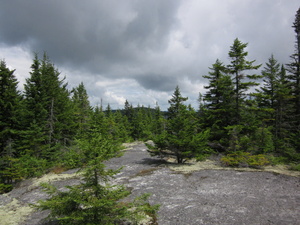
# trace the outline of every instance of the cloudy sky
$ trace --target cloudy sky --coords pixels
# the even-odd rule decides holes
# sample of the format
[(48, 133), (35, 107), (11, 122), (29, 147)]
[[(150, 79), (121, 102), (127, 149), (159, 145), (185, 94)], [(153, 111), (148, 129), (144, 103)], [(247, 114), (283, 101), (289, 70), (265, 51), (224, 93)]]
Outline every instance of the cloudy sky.
[(300, 6), (299, 0), (121, 0), (50, 0), (0, 0), (0, 59), (4, 59), (9, 67), (16, 70), (15, 74), (19, 80), (20, 90), (29, 74), (34, 51), (41, 56), (45, 50), (62, 75), (66, 76), (70, 89), (83, 82), (89, 94), (92, 105), (100, 104), (101, 100), (106, 104), (110, 103), (112, 108), (123, 108), (126, 99), (135, 106), (139, 104), (154, 107), (156, 102), (165, 110), (168, 106), (168, 101), (178, 84), (183, 95), (189, 97), (189, 102), (196, 108), (198, 95), (205, 92), (203, 87), (207, 81), (201, 77), (209, 72), (209, 68), (218, 58), (228, 65), (228, 51), (235, 38), (239, 38), (243, 42), (249, 43), (247, 48), (249, 60), (256, 60), (257, 64), (265, 63), (272, 53), (280, 63), (287, 63), (290, 55), (294, 52), (295, 35), (292, 26), (296, 12)]

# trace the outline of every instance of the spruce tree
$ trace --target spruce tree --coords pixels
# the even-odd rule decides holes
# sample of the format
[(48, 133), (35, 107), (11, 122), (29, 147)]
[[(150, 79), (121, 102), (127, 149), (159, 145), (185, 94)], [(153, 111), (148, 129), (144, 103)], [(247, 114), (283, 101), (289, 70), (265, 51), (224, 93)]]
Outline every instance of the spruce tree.
[(47, 105), (46, 100), (47, 96), (44, 90), (44, 81), (43, 76), (41, 72), (41, 63), (36, 53), (31, 68), (30, 77), (26, 79), (26, 83), (24, 85), (25, 92), (24, 93), (24, 120), (23, 127), (24, 125), (24, 130), (22, 134), (22, 144), (21, 148), (23, 149), (24, 153), (28, 153), (37, 157), (43, 157), (43, 151), (45, 150), (47, 141), (46, 127), (47, 117)]
[(152, 124), (152, 132), (154, 137), (158, 135), (162, 134), (165, 129), (165, 120), (162, 113), (160, 108), (158, 104), (156, 103), (155, 111), (154, 112), (154, 116), (153, 120), (154, 120)]
[(207, 141), (209, 136), (209, 132), (208, 130), (200, 132), (198, 124), (197, 115), (194, 109), (190, 106), (185, 105), (184, 103), (188, 98), (181, 95), (179, 87), (177, 86), (169, 102), (170, 106), (168, 109), (167, 119), (166, 124), (166, 128), (161, 135), (157, 135), (154, 140), (156, 147), (154, 150), (150, 150), (151, 153), (157, 155), (165, 155), (175, 157), (177, 163), (184, 163), (188, 159), (192, 157), (196, 157), (200, 155), (209, 152), (209, 148), (207, 146)]
[(16, 140), (19, 127), (18, 113), (20, 113), (20, 105), (21, 97), (19, 92), (17, 88), (18, 82), (14, 74), (14, 70), (10, 70), (6, 65), (5, 61), (1, 60), (0, 63), (0, 109), (1, 107), (0, 114), (0, 155), (5, 154), (13, 155), (13, 145)]
[(73, 104), (74, 108), (75, 123), (76, 123), (77, 136), (80, 137), (85, 134), (85, 133), (90, 127), (90, 122), (92, 110), (91, 105), (90, 107), (89, 97), (87, 93), (86, 89), (82, 81), (78, 86), (72, 89), (71, 93), (73, 94), (72, 99)]
[(290, 87), (290, 83), (287, 76), (286, 71), (282, 64), (279, 75), (276, 80), (275, 89), (275, 119), (274, 132), (275, 140), (276, 146), (275, 144), (275, 149), (278, 153), (285, 154), (286, 150), (291, 148), (291, 142), (292, 124), (291, 115), (293, 115), (293, 106), (291, 101), (293, 98), (292, 91)]
[(224, 127), (232, 125), (233, 121), (234, 113), (234, 104), (233, 100), (234, 94), (233, 85), (230, 76), (226, 74), (226, 68), (223, 63), (218, 60), (217, 59), (210, 69), (209, 75), (202, 76), (205, 78), (209, 79), (209, 85), (204, 88), (208, 89), (203, 98), (204, 104), (201, 109), (201, 114), (200, 119), (203, 127), (211, 127), (211, 139), (214, 143), (215, 141), (219, 142), (226, 135)]
[(131, 137), (134, 139), (134, 127), (133, 123), (134, 119), (134, 110), (132, 104), (129, 103), (127, 99), (124, 104), (124, 116), (125, 116), (128, 123), (127, 129)]
[(229, 55), (230, 60), (231, 58), (231, 63), (227, 67), (229, 74), (231, 74), (234, 87), (234, 92), (235, 108), (234, 106), (235, 114), (235, 123), (240, 124), (242, 120), (242, 116), (243, 102), (247, 96), (247, 92), (250, 87), (254, 87), (258, 85), (258, 83), (254, 81), (261, 77), (261, 76), (253, 74), (246, 74), (245, 75), (246, 71), (256, 70), (262, 65), (252, 65), (256, 60), (251, 61), (247, 61), (246, 57), (247, 57), (248, 53), (245, 49), (249, 43), (243, 43), (236, 37), (233, 44), (230, 48)]
[(260, 116), (262, 120), (266, 125), (274, 127), (275, 122), (276, 100), (276, 92), (278, 88), (277, 83), (279, 79), (280, 73), (280, 65), (274, 57), (272, 54), (271, 56), (266, 64), (266, 65), (262, 71), (263, 80), (263, 84), (260, 88), (255, 95), (257, 99), (260, 110), (262, 115)]
[(26, 79), (24, 97), (24, 122), (23, 143), (22, 149), (26, 152), (39, 158), (44, 158), (49, 159), (55, 157), (56, 152), (60, 146), (66, 144), (72, 139), (74, 130), (72, 107), (70, 99), (70, 94), (67, 89), (67, 85), (64, 81), (64, 79), (60, 79), (60, 74), (51, 62), (45, 53), (43, 59), (40, 60), (36, 54), (31, 67), (30, 77)]
[(104, 161), (116, 156), (119, 154), (119, 147), (110, 139), (104, 136), (97, 130), (90, 130), (84, 139), (78, 140), (78, 146), (82, 151), (84, 157), (81, 159), (85, 162), (85, 166), (81, 169), (83, 180), (79, 185), (71, 186), (67, 186), (68, 191), (61, 191), (52, 185), (48, 184), (43, 184), (44, 190), (50, 195), (49, 199), (39, 201), (35, 208), (42, 210), (50, 210), (50, 214), (48, 218), (51, 221), (57, 221), (62, 224), (89, 224), (93, 225), (100, 224), (124, 224), (122, 223), (137, 224), (141, 220), (145, 218), (145, 212), (152, 215), (154, 221), (156, 212), (159, 206), (157, 205), (152, 206), (147, 201), (149, 195), (145, 194), (136, 198), (133, 202), (123, 202), (121, 201), (131, 193), (123, 186), (117, 185), (110, 185), (110, 182), (114, 175), (121, 170), (109, 170), (105, 169)]
[(294, 116), (292, 120), (293, 124), (293, 128), (292, 131), (295, 135), (294, 141), (296, 149), (300, 154), (300, 142), (299, 138), (300, 130), (300, 8), (299, 8), (295, 16), (295, 20), (292, 27), (293, 27), (296, 35), (295, 50), (294, 54), (290, 55), (291, 61), (287, 66), (287, 69), (289, 73), (289, 78), (291, 82), (292, 88), (293, 98), (292, 100), (294, 112), (293, 114)]
[(18, 178), (15, 173), (12, 169), (12, 164), (19, 155), (16, 149), (16, 143), (19, 138), (19, 123), (20, 103), (21, 99), (19, 91), (17, 89), (18, 82), (14, 74), (14, 70), (10, 70), (6, 65), (5, 61), (1, 59), (0, 64), (0, 126), (0, 193), (10, 190), (13, 180)]
[(117, 110), (114, 114), (114, 119), (116, 126), (115, 138), (119, 140), (118, 141), (122, 142), (122, 143), (130, 141), (130, 135), (127, 129), (128, 123), (127, 119), (126, 117), (122, 115), (121, 110)]

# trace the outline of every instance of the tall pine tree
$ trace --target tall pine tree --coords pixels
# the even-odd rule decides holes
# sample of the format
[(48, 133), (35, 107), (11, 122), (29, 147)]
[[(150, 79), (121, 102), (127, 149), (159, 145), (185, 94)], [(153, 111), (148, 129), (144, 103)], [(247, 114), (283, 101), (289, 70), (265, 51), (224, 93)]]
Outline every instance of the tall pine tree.
[[(224, 127), (232, 125), (234, 116), (233, 112), (234, 108), (234, 101), (233, 103), (234, 91), (232, 82), (230, 76), (226, 74), (226, 68), (220, 60), (216, 60), (210, 69), (209, 75), (202, 76), (209, 80), (209, 85), (203, 88), (208, 89), (203, 98), (204, 103), (206, 104), (201, 107), (201, 115), (200, 119), (203, 126), (206, 127), (211, 128), (211, 139), (213, 142), (218, 141), (223, 138), (226, 133)], [(219, 145), (211, 144), (213, 145), (221, 147)]]
[(19, 91), (17, 89), (18, 82), (14, 75), (14, 70), (10, 70), (6, 65), (5, 61), (1, 59), (0, 64), (0, 128), (0, 193), (10, 190), (13, 179), (16, 178), (11, 168), (15, 158), (19, 156), (15, 144), (19, 137), (19, 125), (20, 101), (21, 99)]
[(25, 152), (35, 156), (36, 157), (50, 159), (54, 157), (58, 148), (72, 138), (74, 130), (74, 127), (72, 115), (72, 107), (70, 99), (70, 94), (66, 87), (68, 85), (64, 83), (64, 79), (60, 79), (60, 74), (51, 62), (45, 53), (43, 59), (40, 60), (36, 54), (31, 67), (30, 77), (26, 80), (24, 98), (24, 127), (22, 147)]
[(293, 27), (296, 35), (295, 50), (294, 54), (290, 55), (291, 61), (287, 66), (287, 69), (289, 73), (289, 78), (292, 83), (292, 91), (294, 97), (292, 101), (293, 103), (294, 112), (293, 125), (293, 132), (295, 135), (294, 140), (295, 146), (299, 153), (300, 153), (300, 142), (299, 138), (300, 132), (300, 8), (299, 8), (295, 16), (295, 20), (292, 27)]
[(166, 124), (166, 129), (162, 134), (155, 137), (154, 140), (157, 149), (151, 152), (155, 154), (171, 156), (175, 157), (177, 163), (183, 163), (187, 159), (194, 157), (200, 154), (205, 154), (208, 149), (207, 144), (207, 140), (209, 136), (209, 130), (201, 132), (200, 131), (198, 126), (198, 122), (195, 110), (190, 106), (185, 105), (184, 103), (188, 98), (181, 95), (179, 87), (177, 86), (169, 102), (168, 114)]
[(235, 118), (236, 124), (240, 124), (242, 121), (242, 115), (243, 105), (244, 101), (247, 96), (247, 91), (251, 88), (249, 87), (254, 87), (258, 85), (258, 83), (254, 81), (261, 77), (261, 76), (253, 74), (246, 74), (246, 70), (247, 71), (257, 70), (261, 65), (252, 65), (256, 60), (249, 61), (245, 58), (248, 56), (248, 52), (245, 51), (246, 46), (247, 48), (248, 43), (243, 43), (236, 37), (233, 44), (230, 48), (229, 55), (231, 62), (227, 67), (229, 74), (231, 74), (234, 86), (234, 91), (235, 109), (234, 107), (235, 113)]
[(87, 132), (90, 127), (90, 123), (92, 110), (88, 97), (89, 98), (85, 87), (83, 83), (81, 82), (77, 87), (73, 88), (72, 92), (73, 96), (72, 95), (72, 100), (74, 107), (75, 118), (76, 124), (77, 135), (80, 137), (85, 134), (86, 130)]
[(4, 154), (9, 154), (9, 155), (13, 154), (13, 147), (16, 137), (17, 139), (17, 134), (19, 127), (19, 122), (18, 115), (20, 112), (20, 101), (21, 99), (19, 91), (17, 89), (18, 82), (14, 74), (14, 70), (10, 70), (6, 65), (5, 61), (1, 60), (0, 63), (0, 109), (1, 107), (0, 114), (0, 156)]

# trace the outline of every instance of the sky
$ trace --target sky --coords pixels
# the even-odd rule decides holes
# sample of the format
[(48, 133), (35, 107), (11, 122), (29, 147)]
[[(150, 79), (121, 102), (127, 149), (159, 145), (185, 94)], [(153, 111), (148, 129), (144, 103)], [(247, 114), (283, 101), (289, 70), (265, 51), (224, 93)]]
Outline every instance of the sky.
[(168, 102), (178, 84), (182, 96), (190, 98), (187, 102), (197, 109), (199, 93), (205, 94), (204, 86), (208, 83), (202, 76), (208, 74), (210, 68), (217, 58), (226, 65), (230, 62), (228, 53), (235, 38), (239, 38), (243, 43), (247, 43), (248, 60), (256, 60), (255, 64), (263, 64), (258, 74), (273, 53), (278, 62), (284, 64), (289, 62), (289, 56), (295, 52), (295, 33), (292, 27), (296, 12), (300, 6), (299, 0), (121, 0), (50, 0), (0, 0), (0, 59), (5, 61), (9, 68), (16, 69), (15, 74), (19, 82), (19, 87), (22, 91), (24, 84), (29, 75), (34, 53), (38, 53), (41, 58), (45, 51), (55, 66), (66, 79), (70, 90), (83, 82), (88, 92), (91, 105), (96, 106), (102, 103), (104, 107), (108, 104), (114, 109), (123, 109), (126, 98), (133, 106), (141, 105), (155, 107), (156, 103), (164, 110), (168, 108)]

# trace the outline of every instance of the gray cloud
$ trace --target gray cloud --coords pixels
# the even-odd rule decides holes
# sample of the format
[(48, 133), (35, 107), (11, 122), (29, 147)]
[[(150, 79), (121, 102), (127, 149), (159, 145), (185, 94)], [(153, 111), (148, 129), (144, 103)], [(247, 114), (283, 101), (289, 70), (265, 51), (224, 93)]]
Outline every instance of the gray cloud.
[[(41, 52), (46, 51), (57, 67), (62, 69), (72, 83), (84, 82), (95, 100), (107, 95), (107, 100), (120, 99), (134, 96), (132, 88), (138, 89), (137, 93), (144, 93), (151, 103), (157, 98), (161, 103), (159, 92), (164, 96), (172, 92), (176, 85), (182, 85), (184, 92), (196, 99), (196, 90), (202, 91), (205, 81), (201, 76), (208, 73), (208, 68), (218, 58), (226, 64), (229, 60), (227, 55), (230, 46), (236, 37), (240, 38), (243, 42), (248, 42), (249, 59), (256, 59), (258, 64), (266, 62), (269, 56), (273, 53), (280, 63), (287, 63), (294, 47), (294, 34), (291, 26), (296, 12), (299, 7), (298, 0), (285, 1), (281, 0), (264, 1), (258, 0), (226, 0), (222, 1), (216, 0), (207, 1), (203, 0), (130, 0), (126, 1), (110, 0), (89, 0), (85, 1), (75, 0), (53, 0), (49, 1), (33, 0), (2, 0), (0, 10), (0, 47), (5, 45), (5, 49), (12, 47), (20, 46), (30, 52)], [(129, 91), (116, 80), (125, 79), (137, 82)], [(111, 81), (111, 86), (107, 87), (101, 86), (101, 92), (95, 84), (106, 79)], [(112, 90), (123, 88), (122, 92)], [(7, 57), (0, 53), (1, 58)], [(149, 92), (154, 90), (155, 94)]]
[(161, 51), (166, 44), (167, 38), (175, 18), (178, 1), (169, 0), (165, 1), (127, 1), (127, 5), (122, 1), (111, 0), (103, 1), (91, 0), (93, 1), (44, 1), (30, 0), (26, 1), (19, 0), (15, 1), (5, 1), (1, 6), (1, 18), (0, 27), (2, 31), (0, 35), (1, 41), (9, 45), (26, 44), (32, 51), (47, 51), (50, 56), (59, 64), (64, 64), (72, 66), (81, 66), (86, 70), (92, 71), (98, 73), (109, 73), (109, 71), (114, 65), (131, 63), (138, 59), (143, 55), (144, 51)]
[(147, 89), (151, 89), (157, 91), (163, 90), (169, 92), (174, 90), (175, 88), (174, 84), (178, 83), (177, 82), (177, 78), (175, 76), (175, 79), (172, 77), (160, 74), (156, 74), (152, 73), (150, 74), (144, 74), (140, 76), (135, 77), (135, 78), (139, 84), (140, 84)]

